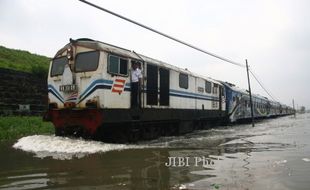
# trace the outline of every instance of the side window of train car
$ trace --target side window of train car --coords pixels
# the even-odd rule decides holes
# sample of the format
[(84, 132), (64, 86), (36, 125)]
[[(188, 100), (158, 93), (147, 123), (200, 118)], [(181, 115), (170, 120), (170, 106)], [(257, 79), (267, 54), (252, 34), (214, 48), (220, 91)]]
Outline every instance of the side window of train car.
[(212, 86), (211, 82), (207, 81), (205, 83), (205, 90), (207, 93), (211, 93)]
[(68, 64), (68, 60), (66, 56), (62, 56), (64, 57), (61, 57), (53, 59), (52, 64), (51, 73), (51, 77), (61, 75), (63, 74), (65, 65)]
[(218, 92), (218, 84), (214, 84), (213, 89), (213, 94), (217, 94)]
[(179, 87), (181, 88), (188, 89), (188, 75), (181, 73), (179, 75)]
[(124, 58), (114, 55), (109, 55), (108, 58), (108, 73), (112, 74), (119, 75), (127, 76), (128, 74), (128, 59)]
[(221, 85), (220, 88), (220, 96), (224, 96), (224, 89)]
[(88, 52), (82, 52), (77, 54), (75, 64), (75, 71), (78, 72), (84, 72), (93, 71), (97, 70), (99, 61), (99, 57), (100, 53), (99, 51), (90, 51)]

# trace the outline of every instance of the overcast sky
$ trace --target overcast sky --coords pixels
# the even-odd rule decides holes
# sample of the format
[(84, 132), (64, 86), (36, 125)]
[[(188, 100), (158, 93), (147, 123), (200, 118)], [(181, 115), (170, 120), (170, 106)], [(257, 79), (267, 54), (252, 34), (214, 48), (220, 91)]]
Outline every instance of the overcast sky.
[[(243, 64), (247, 58), (250, 66), (273, 96), (281, 102), (292, 106), (292, 98), (299, 106), (304, 105), (310, 109), (310, 91), (309, 87), (310, 77), (309, 73), (310, 69), (310, 1), (306, 0), (212, 0), (152, 0), (112, 0), (88, 0), (91, 2), (137, 21), (206, 50)], [(11, 48), (27, 50), (31, 52), (51, 57), (72, 38), (90, 38), (123, 47), (182, 68), (187, 68), (196, 73), (217, 79), (234, 83), (242, 88), (247, 88), (246, 73), (244, 69), (222, 61), (182, 45), (82, 3), (76, 0), (0, 0), (0, 45)], [(268, 96), (252, 77), (252, 92)]]

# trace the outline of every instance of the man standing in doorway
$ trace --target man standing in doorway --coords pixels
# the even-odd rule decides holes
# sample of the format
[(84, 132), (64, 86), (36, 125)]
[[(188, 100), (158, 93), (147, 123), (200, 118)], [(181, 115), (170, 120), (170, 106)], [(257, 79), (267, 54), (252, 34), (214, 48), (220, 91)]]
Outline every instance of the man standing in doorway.
[(139, 92), (142, 82), (142, 74), (140, 69), (139, 68), (139, 63), (136, 61), (132, 61), (131, 81), (131, 107), (133, 108), (137, 108), (139, 105), (140, 100), (139, 96), (140, 92)]

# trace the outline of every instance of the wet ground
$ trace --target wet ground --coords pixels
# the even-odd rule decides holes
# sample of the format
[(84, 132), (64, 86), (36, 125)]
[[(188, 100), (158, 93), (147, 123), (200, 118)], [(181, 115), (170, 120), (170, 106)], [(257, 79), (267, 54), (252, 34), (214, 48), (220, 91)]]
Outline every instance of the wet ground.
[(302, 114), (295, 118), (291, 116), (267, 120), (257, 123), (253, 129), (250, 125), (223, 126), (219, 128), (201, 131), (178, 137), (166, 137), (148, 142), (142, 142), (132, 145), (110, 144), (98, 142), (41, 135), (24, 137), (13, 142), (0, 142), (0, 189), (146, 189), (282, 189), (309, 189), (310, 183), (310, 114)]

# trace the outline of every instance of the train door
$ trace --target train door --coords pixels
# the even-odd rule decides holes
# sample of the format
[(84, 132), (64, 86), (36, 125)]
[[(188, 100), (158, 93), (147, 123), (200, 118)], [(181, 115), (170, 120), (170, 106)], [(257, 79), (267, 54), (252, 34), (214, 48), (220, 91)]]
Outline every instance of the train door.
[(158, 66), (149, 64), (147, 64), (147, 75), (146, 94), (146, 101), (147, 105), (158, 105)]
[[(170, 73), (168, 69), (162, 68), (158, 68), (158, 66), (150, 64), (147, 64), (147, 68), (146, 71), (147, 75), (146, 92), (146, 104), (149, 105), (153, 105), (168, 106), (170, 102), (169, 100), (170, 80)], [(159, 94), (158, 92), (159, 89)]]
[(167, 106), (169, 105), (169, 96), (170, 82), (169, 77), (170, 79), (170, 74), (168, 69), (161, 68), (159, 69), (160, 85), (160, 95), (159, 99), (160, 101), (160, 105)]
[(220, 85), (219, 87), (219, 111), (222, 111), (222, 99), (223, 89)]

